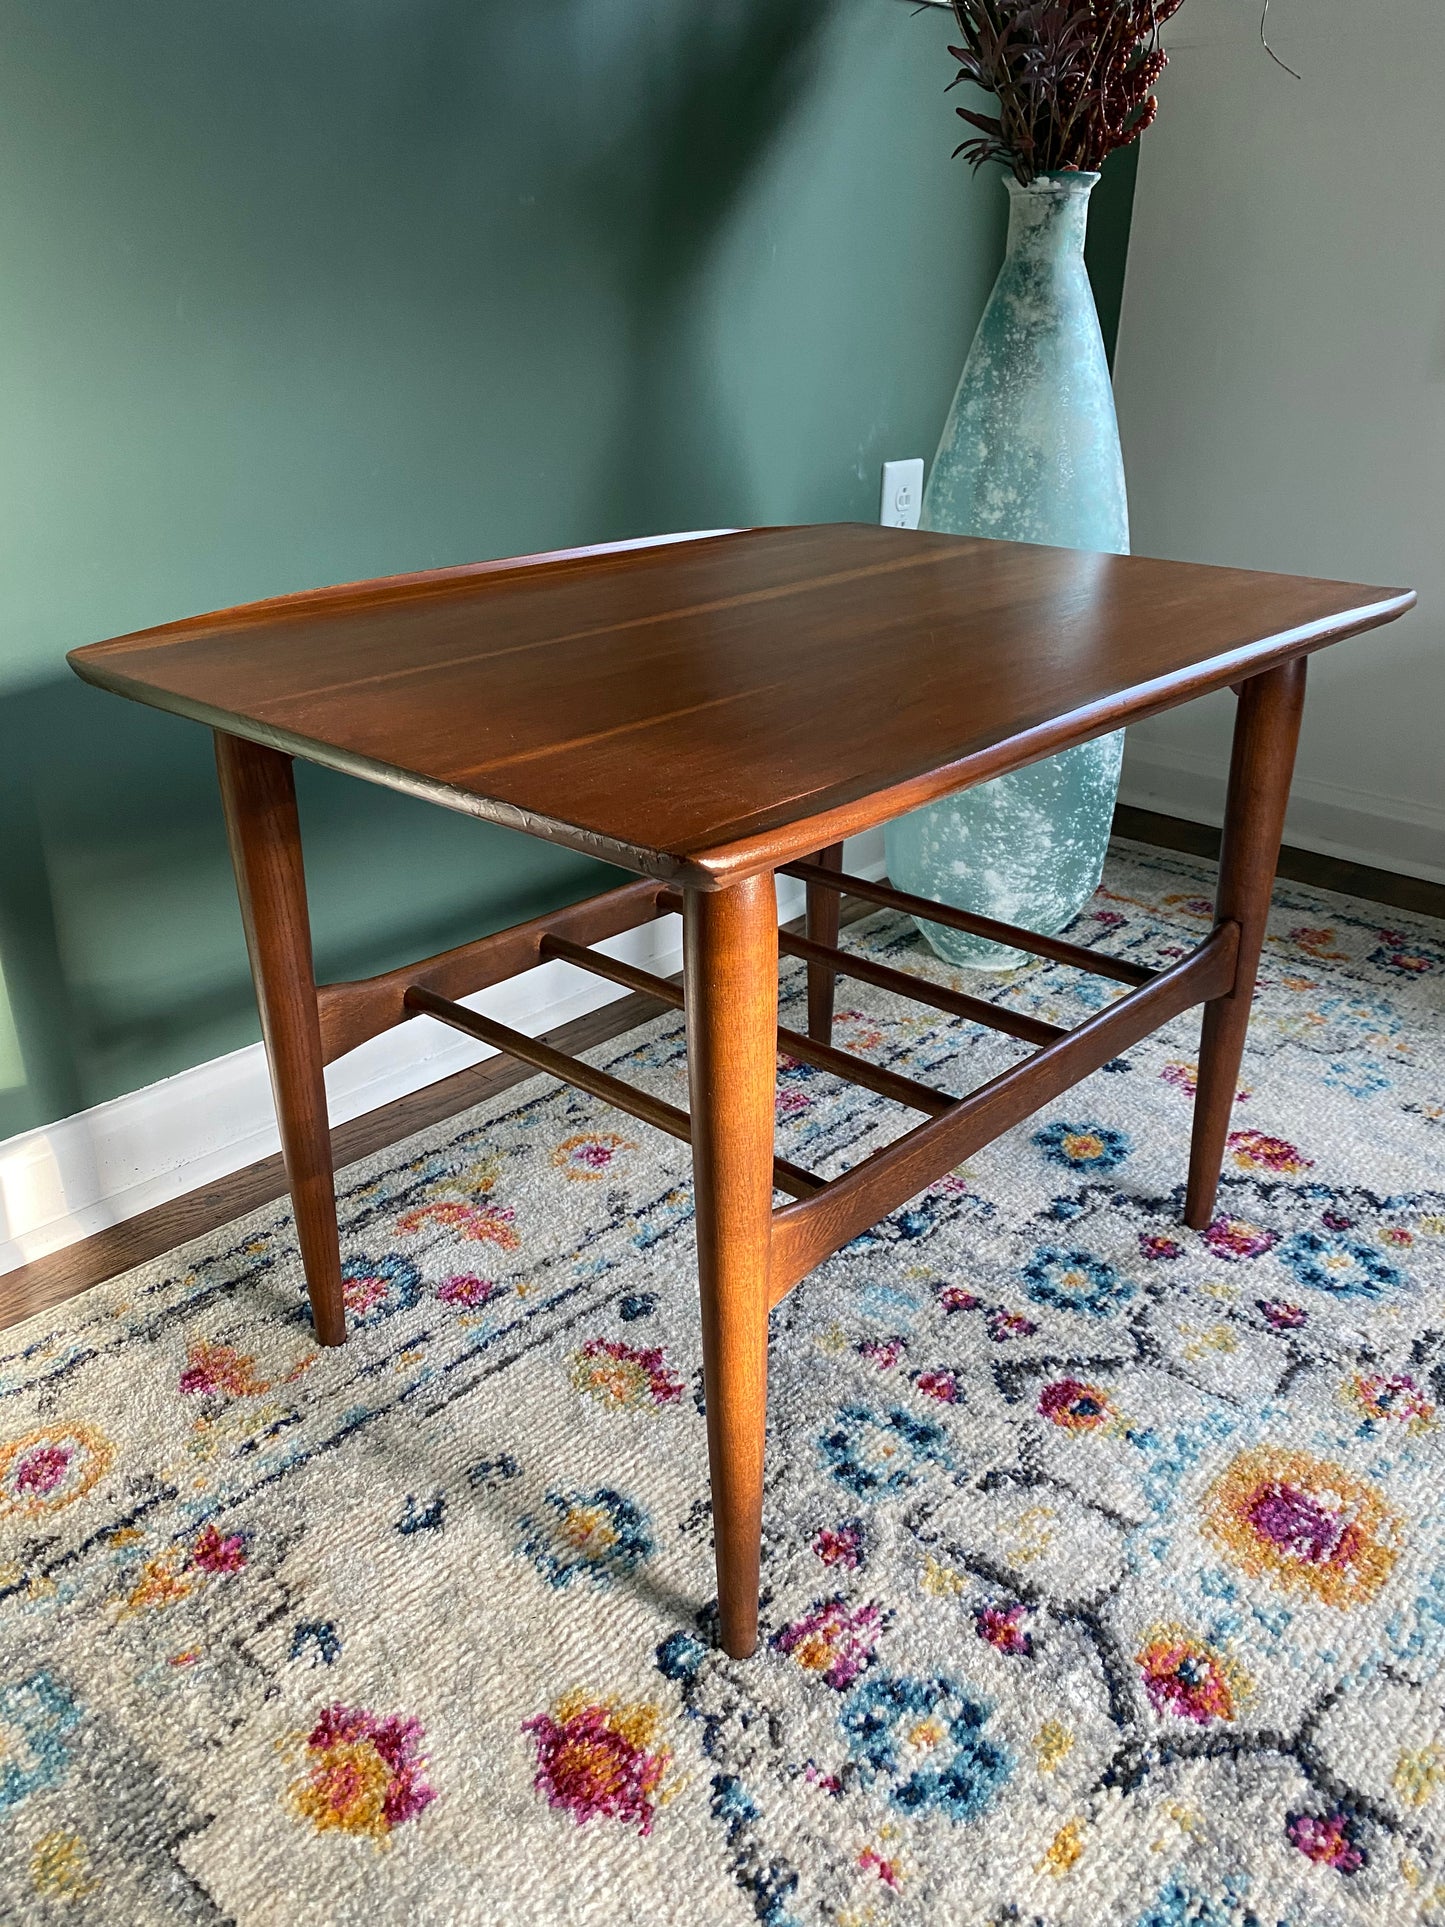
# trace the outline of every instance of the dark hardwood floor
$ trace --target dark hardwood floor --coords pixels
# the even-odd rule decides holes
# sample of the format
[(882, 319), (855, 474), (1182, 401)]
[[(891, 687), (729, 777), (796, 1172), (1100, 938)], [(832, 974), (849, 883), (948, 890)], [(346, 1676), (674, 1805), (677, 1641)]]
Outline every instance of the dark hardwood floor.
[[(279, 1153), (0, 1277), (0, 1328), (14, 1324), (283, 1196), (287, 1185)], [(432, 1125), (468, 1110), (535, 1075), (525, 1065), (498, 1056), (336, 1128), (332, 1137), (338, 1169)], [(1287, 879), (1445, 920), (1445, 886), (1288, 847), (1282, 851), (1278, 874)], [(588, 1050), (618, 1037), (667, 1008), (652, 998), (634, 993), (547, 1034), (545, 1041), (569, 1053)], [(1209, 826), (1121, 805), (1114, 818), (1117, 835), (1211, 860), (1217, 859), (1220, 831)], [(871, 912), (872, 906), (849, 899), (842, 916), (846, 923)], [(802, 919), (788, 927), (801, 934)]]
[[(287, 1181), (280, 1152), (19, 1268), (0, 1275), (0, 1329), (14, 1323), (285, 1195)], [(527, 1066), (499, 1055), (333, 1129), (334, 1166), (340, 1169), (429, 1126), (466, 1111), (537, 1074)], [(652, 998), (634, 993), (546, 1034), (546, 1041), (570, 1053), (591, 1049), (654, 1017), (668, 1007)]]
[[(1277, 874), (1285, 879), (1436, 918), (1445, 918), (1445, 885), (1287, 846), (1281, 850)], [(1221, 836), (1218, 828), (1120, 804), (1115, 812), (1114, 829), (1116, 835), (1216, 861)]]

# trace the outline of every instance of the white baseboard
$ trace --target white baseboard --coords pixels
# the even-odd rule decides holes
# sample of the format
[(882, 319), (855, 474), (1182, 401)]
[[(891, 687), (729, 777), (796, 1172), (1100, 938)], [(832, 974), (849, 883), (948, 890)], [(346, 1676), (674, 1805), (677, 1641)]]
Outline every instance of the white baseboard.
[[(1445, 884), (1445, 811), (1296, 776), (1286, 821), (1286, 840), (1295, 846), (1385, 870)], [(1124, 803), (1215, 825), (1223, 822), (1228, 765), (1197, 752), (1135, 743), (1127, 738), (1120, 795)]]
[[(0, 1273), (14, 1269), (270, 1156), (280, 1149), (264, 1055), (259, 1044), (207, 1062), (150, 1086), (0, 1143)], [(391, 1102), (495, 1054), (490, 1048), (434, 1023), (415, 1020), (379, 1036), (327, 1069), (330, 1120), (336, 1125)], [(553, 961), (465, 1002), (499, 1021), (535, 1036), (627, 995), (627, 991)], [(668, 915), (597, 946), (606, 952), (665, 976), (681, 969), (681, 919)], [(850, 840), (846, 861), (853, 873), (875, 879), (885, 871), (881, 830)], [(778, 878), (779, 918), (785, 921), (802, 911), (803, 885)]]

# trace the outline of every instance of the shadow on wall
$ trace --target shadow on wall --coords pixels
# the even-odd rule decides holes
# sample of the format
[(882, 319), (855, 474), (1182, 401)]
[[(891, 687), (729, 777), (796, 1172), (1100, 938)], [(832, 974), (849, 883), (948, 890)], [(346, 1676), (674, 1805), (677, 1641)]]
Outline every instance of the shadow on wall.
[[(937, 36), (879, 0), (726, 0), (702, 13), (661, 0), (375, 0), (359, 11), (290, 0), (198, 14), (188, 0), (97, 12), (75, 0), (16, 6), (0, 104), (15, 163), (0, 212), (0, 353), (17, 395), (0, 460), (0, 574), (7, 583), (0, 708), (0, 962), (14, 1029), (0, 1021), (0, 1139), (254, 1040), (257, 1032), (205, 731), (86, 689), (58, 667), (63, 649), (107, 634), (288, 588), (577, 540), (775, 517), (755, 478), (782, 457), (805, 484), (796, 517), (871, 515), (877, 455), (931, 442), (997, 253), (1002, 212), (945, 164), (951, 121)], [(581, 858), (318, 771), (300, 771), (321, 975), (380, 969), (588, 892), (611, 875)], [(719, 381), (712, 346), (742, 312), (745, 357), (761, 281), (771, 303), (837, 316), (828, 337), (769, 343), (762, 375), (791, 405), (740, 421)], [(838, 285), (821, 294), (794, 234), (761, 236), (749, 273), (719, 280), (718, 245), (769, 159), (785, 171), (778, 199), (807, 203), (804, 239), (832, 251)], [(826, 84), (832, 157), (775, 158), (789, 120)], [(897, 355), (888, 282), (906, 269), (918, 308), (914, 352)], [(874, 185), (870, 147), (880, 127), (899, 130), (898, 178)], [(859, 260), (878, 261), (879, 287), (860, 286)]]
[[(0, 1089), (0, 1138), (254, 1041), (259, 1036), (217, 794), (210, 733), (196, 725), (120, 701), (70, 678), (0, 700), (0, 953), (15, 1033), (22, 1042), (23, 1081)], [(323, 979), (368, 974), (444, 948), (622, 880), (615, 872), (578, 855), (307, 765), (297, 765), (318, 971)]]
[[(628, 367), (618, 472), (631, 486), (631, 508), (649, 528), (675, 526), (677, 505), (696, 495), (688, 441), (705, 445), (716, 500), (741, 503), (747, 499), (747, 470), (715, 386), (698, 366), (690, 310), (698, 298), (715, 241), (754, 168), (808, 86), (829, 7), (795, 2), (713, 11), (659, 7), (639, 37), (635, 67), (643, 110), (630, 121), (626, 142), (610, 153), (583, 192), (597, 219), (610, 224), (618, 209), (627, 209), (625, 252), (630, 317)], [(691, 434), (679, 436), (678, 423), (692, 419)]]

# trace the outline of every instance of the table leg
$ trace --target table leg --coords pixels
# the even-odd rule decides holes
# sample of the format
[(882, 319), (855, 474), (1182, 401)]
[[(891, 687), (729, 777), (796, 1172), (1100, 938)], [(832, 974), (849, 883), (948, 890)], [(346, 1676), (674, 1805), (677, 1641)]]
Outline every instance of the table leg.
[(346, 1336), (330, 1138), (306, 893), (291, 757), (218, 731), (215, 740), (220, 786), (301, 1253), (318, 1341), (327, 1346), (344, 1344)]
[[(836, 977), (833, 969), (811, 961), (807, 966), (808, 1006), (808, 1035), (817, 1042), (832, 1043)], [(808, 882), (806, 886), (806, 935), (809, 941), (836, 948), (840, 928), (841, 896), (836, 892)], [(810, 860), (820, 867), (836, 872), (841, 870), (843, 861), (843, 843), (837, 843), (818, 852)]]
[(1185, 1215), (1186, 1222), (1196, 1230), (1206, 1229), (1212, 1219), (1282, 836), (1305, 691), (1306, 660), (1302, 656), (1248, 680), (1239, 691), (1216, 902), (1216, 920), (1234, 920), (1241, 930), (1233, 989), (1205, 1006)]
[(689, 1080), (707, 1423), (722, 1645), (732, 1657), (746, 1658), (756, 1646), (766, 1404), (777, 1010), (777, 929), (774, 878), (766, 873), (717, 892), (688, 891), (685, 908), (685, 971)]

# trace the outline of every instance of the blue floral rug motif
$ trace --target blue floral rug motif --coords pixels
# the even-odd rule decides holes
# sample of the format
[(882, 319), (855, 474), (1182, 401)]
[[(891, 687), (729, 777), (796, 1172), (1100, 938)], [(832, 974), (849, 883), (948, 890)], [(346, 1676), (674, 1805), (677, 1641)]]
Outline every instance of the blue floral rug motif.
[[(1180, 1224), (1199, 1019), (1182, 1018), (838, 1253), (774, 1314), (761, 1651), (740, 1665), (713, 1647), (710, 1523), (686, 1150), (542, 1080), (345, 1172), (339, 1188), (352, 1342), (328, 1354), (312, 1345), (288, 1212), (270, 1208), (5, 1334), (0, 1369), (0, 1919), (45, 1923), (753, 1923), (769, 1926), (1318, 1927), (1445, 1922), (1445, 929), (1422, 918), (1280, 884), (1216, 1221), (1201, 1235)], [(1154, 965), (1193, 945), (1211, 918), (1205, 867), (1120, 844), (1076, 938)], [(1025, 1047), (878, 992), (843, 985), (838, 1040), (908, 1075), (965, 1091)], [(908, 1127), (897, 1108), (786, 1061), (777, 1093), (781, 1152), (832, 1174)], [(845, 941), (1056, 1022), (1076, 1022), (1115, 992), (1044, 963), (995, 980), (948, 971), (898, 917), (852, 925)], [(685, 1103), (683, 1039), (671, 1016), (594, 1054), (620, 1074)], [(798, 1023), (803, 982), (787, 970), (784, 1011)]]

